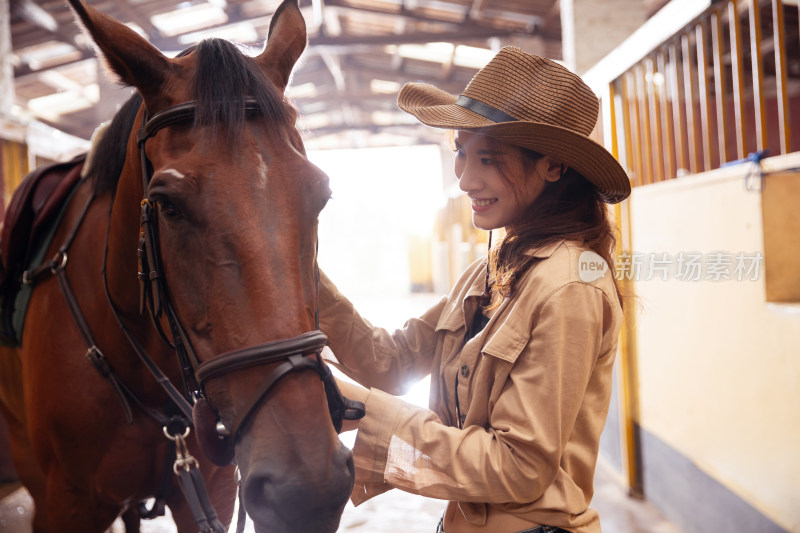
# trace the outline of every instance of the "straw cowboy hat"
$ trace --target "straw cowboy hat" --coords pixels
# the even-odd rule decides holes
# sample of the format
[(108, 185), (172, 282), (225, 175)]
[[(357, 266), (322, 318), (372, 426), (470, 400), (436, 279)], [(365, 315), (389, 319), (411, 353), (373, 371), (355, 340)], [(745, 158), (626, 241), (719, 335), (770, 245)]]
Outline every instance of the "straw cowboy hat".
[(617, 203), (630, 195), (630, 182), (623, 168), (607, 150), (589, 137), (597, 121), (599, 104), (597, 97), (581, 78), (553, 61), (526, 53), (516, 47), (505, 47), (482, 69), (477, 73), (460, 96), (454, 96), (429, 84), (411, 83), (404, 85), (398, 97), (398, 106), (430, 127), (480, 132), (505, 142), (550, 156), (573, 168), (595, 185), (607, 203)]

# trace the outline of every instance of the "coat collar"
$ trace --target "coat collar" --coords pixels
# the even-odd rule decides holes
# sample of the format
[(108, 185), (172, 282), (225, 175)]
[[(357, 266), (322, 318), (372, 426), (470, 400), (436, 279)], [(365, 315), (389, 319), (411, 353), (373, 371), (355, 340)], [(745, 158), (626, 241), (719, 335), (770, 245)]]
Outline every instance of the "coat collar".
[(562, 239), (542, 246), (531, 248), (524, 252), (526, 255), (530, 255), (537, 258), (544, 259), (548, 258), (563, 244), (568, 242)]
[[(474, 264), (471, 279), (460, 291), (454, 291), (446, 308), (437, 325), (437, 329), (444, 329), (455, 331), (462, 327), (466, 327), (466, 322), (472, 319), (470, 311), (475, 308), (477, 299), (484, 293), (487, 259)], [(532, 248), (523, 253), (539, 259), (547, 259), (561, 246), (568, 241), (562, 240), (541, 246)], [(507, 302), (503, 302), (498, 310), (499, 311)]]

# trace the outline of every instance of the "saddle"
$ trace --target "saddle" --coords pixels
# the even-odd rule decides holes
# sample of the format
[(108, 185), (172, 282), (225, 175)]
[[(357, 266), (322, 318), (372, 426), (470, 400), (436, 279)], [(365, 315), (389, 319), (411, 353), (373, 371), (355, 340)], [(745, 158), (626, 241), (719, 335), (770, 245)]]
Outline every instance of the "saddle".
[(21, 331), (16, 331), (15, 311), (24, 313), (27, 306), (27, 299), (23, 302), (18, 302), (23, 273), (31, 264), (38, 251), (44, 253), (52, 236), (53, 225), (66, 206), (67, 201), (80, 179), (86, 156), (82, 154), (67, 162), (49, 164), (36, 169), (25, 177), (15, 191), (5, 213), (0, 241), (0, 343), (18, 345)]

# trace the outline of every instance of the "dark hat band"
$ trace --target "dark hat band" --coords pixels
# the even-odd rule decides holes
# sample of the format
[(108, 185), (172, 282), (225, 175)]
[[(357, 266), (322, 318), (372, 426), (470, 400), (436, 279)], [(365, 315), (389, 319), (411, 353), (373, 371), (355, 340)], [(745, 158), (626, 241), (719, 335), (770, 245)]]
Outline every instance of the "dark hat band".
[(459, 95), (456, 104), (496, 123), (517, 121), (517, 119), (498, 109), (479, 101), (463, 95)]

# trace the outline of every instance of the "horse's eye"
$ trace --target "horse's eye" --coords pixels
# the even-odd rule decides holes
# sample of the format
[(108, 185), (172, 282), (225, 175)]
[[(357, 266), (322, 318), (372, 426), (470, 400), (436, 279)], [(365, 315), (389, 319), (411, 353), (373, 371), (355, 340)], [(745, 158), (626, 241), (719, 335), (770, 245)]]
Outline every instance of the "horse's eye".
[(179, 211), (175, 205), (167, 198), (160, 198), (156, 200), (160, 213), (166, 218), (178, 218), (180, 215)]

